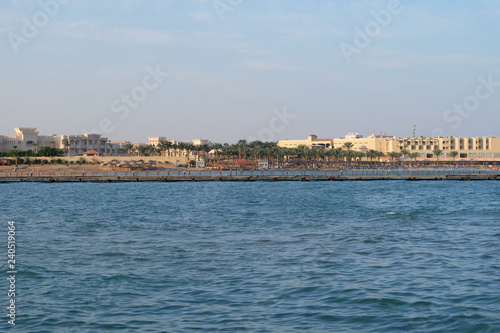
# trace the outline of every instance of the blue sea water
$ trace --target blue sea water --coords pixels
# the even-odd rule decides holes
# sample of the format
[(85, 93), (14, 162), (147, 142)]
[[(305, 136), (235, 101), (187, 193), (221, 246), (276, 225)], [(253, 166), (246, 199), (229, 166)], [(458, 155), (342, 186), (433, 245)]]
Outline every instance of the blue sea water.
[[(500, 182), (434, 182), (378, 181), (372, 182), (183, 183), (82, 183), (60, 184), (20, 183), (0, 184), (0, 247), (5, 252), (0, 293), (3, 312), (0, 329), (24, 332), (402, 332), (500, 332)], [(7, 222), (16, 221), (16, 234), (16, 327), (7, 324)]]

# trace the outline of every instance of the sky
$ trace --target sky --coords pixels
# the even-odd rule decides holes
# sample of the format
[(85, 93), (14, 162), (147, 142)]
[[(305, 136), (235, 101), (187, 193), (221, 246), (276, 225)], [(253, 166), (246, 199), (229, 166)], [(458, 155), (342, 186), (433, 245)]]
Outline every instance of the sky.
[(304, 139), (311, 133), (323, 138), (342, 137), (351, 132), (366, 136), (373, 133), (402, 137), (411, 137), (414, 123), (417, 136), (500, 136), (500, 44), (497, 37), (500, 27), (500, 0), (452, 1), (420, 0), (357, 1), (337, 0), (121, 0), (2, 0), (0, 7), (0, 134), (13, 135), (15, 127), (37, 127), (41, 134), (78, 134), (97, 131), (112, 140), (146, 142), (148, 136), (160, 136), (179, 141), (203, 138), (216, 142), (234, 143), (240, 139), (270, 141), (285, 139)]

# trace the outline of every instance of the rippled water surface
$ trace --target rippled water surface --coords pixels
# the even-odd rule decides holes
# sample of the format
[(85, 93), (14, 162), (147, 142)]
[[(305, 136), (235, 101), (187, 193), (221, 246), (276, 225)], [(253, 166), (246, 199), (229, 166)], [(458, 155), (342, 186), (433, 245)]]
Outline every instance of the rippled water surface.
[[(500, 182), (379, 182), (182, 183), (60, 184), (0, 184), (0, 222), (3, 228), (0, 244), (6, 256), (7, 222), (15, 219), (17, 230), (17, 317), (14, 331), (27, 332), (107, 331), (172, 332), (403, 332), (500, 332)], [(4, 282), (1, 300), (6, 315), (8, 283)], [(5, 315), (0, 323), (0, 330), (11, 328)], [(2, 275), (7, 278), (6, 259)]]

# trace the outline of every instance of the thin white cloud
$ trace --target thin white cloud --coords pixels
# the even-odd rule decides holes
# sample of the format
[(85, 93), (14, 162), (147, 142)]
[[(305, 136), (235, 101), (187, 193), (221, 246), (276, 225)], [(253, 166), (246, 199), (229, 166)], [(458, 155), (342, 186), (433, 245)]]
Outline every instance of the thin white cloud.
[(170, 32), (163, 30), (158, 30), (139, 28), (105, 28), (101, 23), (94, 21), (81, 21), (79, 22), (66, 22), (58, 24), (50, 31), (54, 34), (77, 39), (82, 39), (99, 41), (111, 43), (136, 45), (137, 44), (162, 44), (174, 41), (174, 36)]

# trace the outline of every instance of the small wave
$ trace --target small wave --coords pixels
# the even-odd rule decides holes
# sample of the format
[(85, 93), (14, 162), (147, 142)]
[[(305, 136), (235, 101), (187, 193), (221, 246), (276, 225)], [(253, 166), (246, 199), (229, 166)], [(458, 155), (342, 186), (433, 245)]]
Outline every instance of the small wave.
[(104, 280), (112, 281), (117, 280), (117, 281), (124, 280), (143, 280), (144, 278), (134, 275), (116, 274), (115, 275), (107, 276), (104, 277)]
[(120, 256), (127, 256), (127, 254), (126, 253), (118, 252), (104, 252), (106, 253), (100, 253), (95, 255), (98, 256), (104, 256), (108, 257), (107, 256), (111, 257)]
[(397, 213), (395, 212), (391, 211), (386, 213), (389, 215), (394, 215)]

